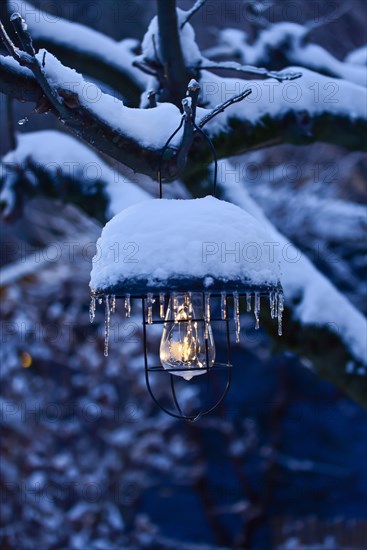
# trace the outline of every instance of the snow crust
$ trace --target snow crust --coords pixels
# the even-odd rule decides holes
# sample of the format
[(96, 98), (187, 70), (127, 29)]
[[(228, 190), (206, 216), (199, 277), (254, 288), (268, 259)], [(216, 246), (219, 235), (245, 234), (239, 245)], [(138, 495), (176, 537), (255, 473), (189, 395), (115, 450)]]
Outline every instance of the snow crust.
[[(237, 181), (236, 177), (232, 178), (227, 170), (223, 186), (225, 198), (243, 208), (257, 219), (269, 234), (272, 242), (278, 243), (277, 249), (279, 253), (283, 287), (286, 303), (292, 302), (297, 305), (293, 308), (293, 315), (301, 324), (327, 327), (331, 331), (336, 333), (344, 342), (355, 358), (365, 364), (367, 363), (367, 322), (363, 315), (333, 286), (328, 279), (315, 268), (309, 259), (288, 242), (286, 238), (276, 230), (247, 192), (242, 182)], [(222, 174), (221, 168), (218, 174)]]
[[(154, 285), (156, 280), (166, 281), (172, 278), (190, 277), (206, 279), (207, 284), (213, 277), (222, 281), (235, 280), (242, 281), (247, 280), (254, 284), (278, 284), (280, 275), (277, 256), (273, 257), (269, 234), (256, 219), (233, 204), (210, 197), (200, 199), (186, 200), (154, 199), (143, 202), (124, 210), (107, 223), (97, 244), (97, 254), (94, 260), (90, 285), (92, 290), (101, 290), (118, 284), (126, 278), (148, 279)], [(135, 251), (134, 257), (128, 256), (126, 251)], [(235, 254), (236, 246), (239, 253)]]

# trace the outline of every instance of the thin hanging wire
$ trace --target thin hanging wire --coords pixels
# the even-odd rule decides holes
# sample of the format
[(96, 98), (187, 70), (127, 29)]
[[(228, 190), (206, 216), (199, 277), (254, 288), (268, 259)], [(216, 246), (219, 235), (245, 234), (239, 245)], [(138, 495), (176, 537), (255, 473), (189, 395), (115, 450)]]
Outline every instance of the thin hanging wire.
[(216, 196), (218, 168), (218, 160), (216, 151), (212, 141), (206, 133), (198, 126), (194, 123), (193, 122), (194, 127), (206, 140), (210, 146), (213, 155), (214, 161), (214, 169), (213, 188), (213, 192), (212, 194), (215, 198)]
[[(213, 189), (212, 196), (216, 197), (217, 186), (218, 172), (218, 160), (216, 151), (212, 141), (208, 135), (198, 126), (193, 121), (193, 126), (205, 139), (208, 143), (211, 149), (213, 155), (214, 163), (214, 168)], [(161, 200), (163, 197), (162, 167), (163, 162), (163, 158), (166, 151), (170, 143), (182, 127), (185, 119), (185, 113), (181, 119), (180, 125), (178, 127), (166, 142), (162, 151), (160, 158), (158, 170), (159, 197)]]
[(163, 158), (166, 151), (167, 150), (170, 143), (175, 136), (180, 130), (181, 129), (185, 119), (185, 115), (183, 115), (181, 119), (180, 125), (178, 127), (165, 143), (163, 150), (161, 154), (159, 163), (158, 172), (159, 194), (159, 198), (162, 199), (163, 197), (162, 173), (162, 168)]

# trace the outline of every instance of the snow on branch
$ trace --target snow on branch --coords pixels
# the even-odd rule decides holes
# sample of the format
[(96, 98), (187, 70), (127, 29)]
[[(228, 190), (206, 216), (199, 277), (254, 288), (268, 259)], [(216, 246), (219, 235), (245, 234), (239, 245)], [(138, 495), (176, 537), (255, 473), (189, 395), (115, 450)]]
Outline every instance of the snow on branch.
[(304, 67), (331, 77), (344, 79), (362, 86), (367, 86), (367, 76), (365, 68), (354, 63), (347, 57), (344, 61), (340, 61), (325, 49), (319, 45), (307, 42), (310, 29), (306, 26), (288, 22), (281, 22), (270, 25), (260, 32), (254, 44), (249, 44), (247, 34), (237, 29), (226, 29), (221, 31), (219, 45), (205, 52), (210, 57), (235, 56), (241, 63), (269, 67), (275, 67), (293, 65), (297, 65), (302, 69)]
[[(197, 79), (202, 69), (225, 69), (265, 78), (274, 78), (280, 81), (292, 80), (301, 77), (301, 72), (294, 73), (287, 71), (277, 72), (249, 65), (244, 66), (234, 62), (217, 63), (203, 57), (196, 41), (194, 28), (187, 21), (187, 13), (180, 9), (176, 9), (174, 2), (169, 4), (163, 0), (158, 0), (158, 16), (153, 18), (144, 37), (142, 44), (142, 54), (136, 58), (134, 64), (142, 70), (156, 77), (157, 90), (164, 100), (169, 99), (179, 105), (177, 93), (182, 94), (188, 79), (193, 78)], [(184, 76), (184, 83), (181, 81)]]
[[(301, 356), (311, 360), (318, 373), (335, 384), (361, 404), (367, 407), (367, 323), (364, 317), (312, 264), (308, 258), (303, 255), (281, 234), (272, 225), (255, 202), (251, 199), (242, 183), (237, 181), (236, 176), (232, 177), (229, 167), (221, 165), (219, 170), (221, 187), (223, 191), (223, 198), (240, 206), (259, 220), (271, 236), (274, 247), (280, 251), (282, 278), (286, 304), (283, 338), (282, 342), (288, 350), (293, 350)], [(286, 252), (291, 246), (293, 254), (291, 258)]]
[(8, 96), (21, 101), (26, 101), (38, 103), (41, 100), (43, 93), (33, 74), (29, 69), (21, 67), (18, 62), (11, 57), (0, 56), (0, 91)]
[[(305, 144), (320, 141), (338, 144), (350, 149), (366, 150), (367, 146), (362, 137), (367, 131), (367, 92), (365, 88), (345, 81), (334, 80), (303, 68), (303, 76), (295, 82), (279, 83), (273, 80), (259, 81), (238, 80), (231, 78), (224, 79), (203, 70), (200, 81), (202, 92), (201, 101), (209, 108), (214, 109), (223, 102), (223, 97), (229, 96), (236, 90), (252, 89), (252, 93), (244, 102), (234, 106), (229, 106), (226, 111), (207, 124), (206, 128), (213, 140), (221, 157), (225, 149), (234, 155), (252, 148), (264, 147), (268, 144), (281, 143)], [(198, 113), (199, 122), (205, 120), (206, 112), (199, 108)], [(297, 72), (299, 67), (289, 69)]]
[(230, 70), (250, 75), (254, 74), (255, 75), (269, 78), (273, 78), (279, 82), (292, 80), (296, 80), (302, 76), (302, 72), (291, 72), (283, 71), (279, 72), (275, 71), (269, 71), (269, 70), (248, 65), (242, 65), (234, 61), (222, 62), (217, 63), (203, 57), (201, 60), (200, 68), (203, 70), (218, 69)]
[(14, 219), (21, 215), (25, 203), (38, 195), (54, 199), (76, 206), (89, 216), (104, 223), (123, 209), (150, 197), (147, 193), (109, 166), (89, 148), (71, 136), (52, 130), (19, 134), (17, 147), (4, 156), (0, 165), (0, 207), (3, 218)]
[[(334, 81), (306, 70), (297, 82), (251, 81), (222, 78), (202, 70), (200, 82), (202, 88), (199, 103), (208, 109), (197, 108), (202, 123), (212, 110), (221, 112), (224, 104), (228, 108), (208, 124), (207, 128), (214, 139), (219, 157), (241, 153), (251, 147), (283, 142), (299, 144), (320, 141), (340, 144), (352, 149), (365, 149), (366, 145), (362, 138), (366, 127), (366, 89), (344, 81)], [(20, 16), (15, 16), (12, 21), (27, 50), (14, 49), (9, 40), (8, 47), (15, 59), (0, 58), (0, 90), (14, 97), (18, 97), (16, 81), (19, 76), (19, 87), (27, 82), (27, 87), (34, 87), (34, 79), (39, 83), (41, 98), (37, 107), (39, 112), (51, 111), (74, 133), (97, 149), (138, 172), (156, 178), (161, 151), (168, 138), (179, 125), (181, 118), (180, 110), (171, 103), (158, 104), (155, 109), (133, 109), (126, 106), (118, 98), (102, 93), (96, 85), (88, 82), (74, 70), (63, 66), (53, 55), (43, 49), (36, 54), (24, 21)], [(165, 178), (174, 178), (184, 167), (183, 156), (177, 154), (183, 144), (187, 148), (187, 142), (181, 144), (183, 132), (179, 132), (171, 145), (172, 154), (165, 164)], [(241, 94), (243, 89), (251, 89), (251, 95), (244, 104), (234, 107), (233, 92), (237, 90)], [(203, 152), (196, 149), (193, 156), (207, 162)], [(290, 68), (291, 72), (298, 73), (300, 68)], [(20, 63), (16, 72), (16, 60)], [(340, 124), (344, 127), (341, 133)]]
[(55, 54), (64, 63), (71, 64), (80, 72), (105, 83), (131, 104), (138, 106), (140, 93), (147, 85), (147, 77), (132, 65), (135, 57), (134, 51), (139, 45), (137, 40), (127, 39), (118, 42), (89, 27), (58, 17), (57, 18), (23, 0), (16, 6), (23, 18), (27, 17), (27, 24), (35, 44), (36, 48), (44, 48)]
[[(277, 228), (298, 247), (311, 258), (315, 266), (328, 276), (332, 281), (362, 313), (367, 313), (367, 303), (360, 298), (366, 294), (366, 283), (364, 275), (367, 269), (367, 257), (365, 253), (365, 246), (367, 226), (366, 209), (364, 205), (337, 198), (325, 182), (331, 182), (330, 174), (335, 174), (336, 167), (331, 161), (319, 165), (315, 159), (310, 172), (298, 172), (297, 183), (291, 182), (285, 175), (290, 166), (287, 162), (275, 165), (267, 165), (264, 153), (256, 152), (246, 155), (246, 166), (257, 166), (261, 163), (265, 163), (266, 169), (259, 178), (244, 174), (243, 181), (247, 191)], [(349, 176), (354, 166), (354, 173), (358, 177), (359, 172), (358, 163), (363, 161), (363, 154), (354, 153), (346, 156), (339, 166), (340, 176), (345, 170)], [(233, 166), (240, 167), (239, 160), (232, 162)], [(302, 178), (302, 185), (298, 186)]]
[[(263, 146), (271, 142), (308, 143), (319, 141), (341, 144), (351, 149), (363, 150), (366, 146), (362, 138), (367, 126), (365, 107), (365, 90), (352, 84), (332, 81), (309, 71), (298, 82), (291, 82), (287, 86), (297, 86), (297, 94), (301, 94), (299, 102), (287, 101), (288, 90), (282, 92), (277, 83), (271, 80), (261, 82), (221, 78), (209, 73), (203, 72), (201, 80), (201, 103), (207, 103), (207, 109), (198, 107), (198, 122), (202, 121), (221, 105), (225, 97), (231, 98), (234, 90), (251, 89), (252, 93), (242, 105), (230, 106), (208, 123), (206, 127), (215, 142), (219, 157), (238, 154), (255, 146)], [(14, 59), (0, 56), (0, 91), (10, 96), (26, 101), (42, 101), (42, 113), (48, 109), (64, 121), (65, 125), (78, 137), (112, 158), (139, 172), (156, 178), (161, 149), (168, 138), (179, 125), (181, 118), (181, 112), (171, 103), (159, 104), (153, 109), (130, 109), (119, 100), (100, 91), (97, 86), (86, 81), (75, 71), (65, 67), (51, 54), (41, 50), (37, 55), (40, 63), (44, 62), (43, 75), (57, 91), (67, 109), (67, 116), (63, 118), (57, 110), (47, 103), (43, 91), (30, 70), (17, 64)], [(325, 102), (324, 86), (338, 86), (337, 103)], [(193, 149), (194, 156), (205, 162), (205, 152)], [(172, 165), (168, 173), (176, 176), (175, 158), (174, 154), (170, 161)], [(179, 146), (182, 135), (180, 132), (172, 145), (173, 150)], [(277, 101), (268, 102), (272, 90)], [(314, 95), (320, 89), (320, 100), (315, 102)], [(313, 90), (308, 89), (310, 84), (315, 86)], [(339, 131), (342, 123), (343, 131)]]

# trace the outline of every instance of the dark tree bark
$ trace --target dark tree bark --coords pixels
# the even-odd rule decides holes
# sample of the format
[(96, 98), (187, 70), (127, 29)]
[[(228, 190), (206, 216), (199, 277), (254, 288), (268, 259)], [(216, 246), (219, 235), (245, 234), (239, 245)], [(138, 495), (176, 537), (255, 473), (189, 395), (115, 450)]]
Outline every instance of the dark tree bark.
[(181, 46), (176, 7), (176, 0), (157, 0), (157, 6), (159, 33), (159, 42), (164, 70), (164, 80), (166, 87), (165, 101), (170, 101), (176, 105), (181, 107), (181, 102), (186, 92), (187, 86), (191, 79), (195, 77), (195, 74), (189, 71), (185, 64)]

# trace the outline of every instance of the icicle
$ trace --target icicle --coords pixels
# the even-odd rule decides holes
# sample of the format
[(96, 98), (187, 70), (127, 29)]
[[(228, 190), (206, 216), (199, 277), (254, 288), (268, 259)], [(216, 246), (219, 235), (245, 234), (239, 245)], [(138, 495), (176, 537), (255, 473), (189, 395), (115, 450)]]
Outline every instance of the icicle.
[(116, 309), (116, 296), (114, 295), (112, 295), (110, 299), (111, 305), (111, 313), (115, 313)]
[(278, 335), (281, 336), (282, 336), (282, 319), (284, 308), (284, 296), (282, 292), (281, 291), (278, 295), (278, 311), (277, 315), (278, 319)]
[(227, 299), (226, 292), (221, 292), (221, 316), (222, 320), (225, 320), (227, 317)]
[(269, 294), (269, 302), (270, 306), (271, 318), (274, 319), (275, 315), (275, 293), (274, 291), (270, 291)]
[(153, 294), (149, 293), (148, 292), (147, 298), (148, 312), (147, 316), (148, 324), (152, 324), (153, 322), (153, 304), (154, 300), (153, 298)]
[(160, 317), (161, 319), (165, 318), (164, 305), (165, 307), (165, 295), (164, 293), (160, 293), (159, 295), (160, 305)]
[(259, 328), (259, 323), (260, 305), (260, 296), (259, 292), (255, 292), (254, 311), (256, 322), (255, 326), (255, 330), (258, 330)]
[(246, 294), (246, 300), (247, 308), (247, 312), (251, 312), (251, 293), (249, 292), (247, 293)]
[(238, 292), (233, 293), (234, 303), (234, 317), (236, 332), (236, 342), (238, 343), (240, 340), (240, 316), (239, 297)]
[(103, 298), (101, 296), (98, 300), (98, 302), (101, 306), (103, 302)]
[(131, 314), (131, 305), (130, 294), (127, 294), (125, 297), (124, 308), (125, 306), (125, 314), (127, 318), (129, 318)]
[(90, 317), (90, 321), (92, 324), (95, 318), (96, 308), (96, 300), (95, 296), (91, 296), (90, 303), (89, 313)]
[(178, 311), (178, 298), (176, 294), (177, 293), (173, 293), (173, 314), (175, 323), (177, 321)]
[(278, 291), (275, 291), (274, 294), (274, 318), (278, 318), (278, 298), (279, 294)]
[[(191, 335), (192, 331), (192, 324), (191, 320), (193, 317), (192, 295), (192, 294), (193, 293), (189, 292), (186, 299), (187, 301), (189, 315), (188, 319), (188, 325), (187, 329), (188, 335)], [(197, 326), (196, 322), (195, 325)]]
[(209, 339), (209, 327), (211, 318), (210, 303), (210, 293), (205, 293), (204, 300), (204, 309), (205, 329), (205, 339)]
[(193, 312), (192, 297), (192, 292), (189, 292), (188, 295), (188, 308), (190, 316), (193, 316)]
[(104, 352), (104, 356), (107, 357), (109, 352), (109, 346), (110, 326), (110, 316), (111, 318), (110, 311), (110, 297), (108, 294), (105, 298), (105, 333)]

